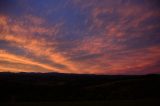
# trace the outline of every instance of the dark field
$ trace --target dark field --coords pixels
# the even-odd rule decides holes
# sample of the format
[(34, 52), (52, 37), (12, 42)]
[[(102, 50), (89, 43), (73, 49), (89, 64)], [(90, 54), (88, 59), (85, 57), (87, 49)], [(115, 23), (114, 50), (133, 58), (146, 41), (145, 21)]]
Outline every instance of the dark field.
[(31, 102), (15, 103), (1, 103), (0, 105), (3, 106), (159, 106), (160, 102), (157, 100), (120, 100), (118, 101), (77, 101), (67, 102), (63, 101), (59, 102)]
[(18, 74), (10, 73), (0, 73), (0, 104), (16, 105), (21, 106), (28, 106), (30, 105), (39, 106), (43, 105), (48, 106), (52, 105), (61, 106), (63, 105), (68, 106), (81, 106), (88, 105), (86, 106), (93, 105), (91, 106), (115, 105), (119, 106), (120, 105), (135, 106), (136, 104), (150, 106), (154, 106), (159, 103), (160, 99), (160, 75), (149, 75), (127, 76), (119, 75), (115, 76), (103, 75), (86, 75), (66, 74), (50, 73), (46, 74), (34, 73), (16, 73)]

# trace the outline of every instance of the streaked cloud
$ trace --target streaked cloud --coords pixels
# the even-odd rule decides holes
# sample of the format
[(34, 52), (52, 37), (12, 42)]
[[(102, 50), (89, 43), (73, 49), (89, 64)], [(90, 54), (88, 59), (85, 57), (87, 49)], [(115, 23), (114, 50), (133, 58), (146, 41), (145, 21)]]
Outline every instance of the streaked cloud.
[[(10, 23), (9, 25), (8, 20), (10, 19), (6, 19), (3, 17), (2, 23), (1, 25), (3, 29), (4, 33), (0, 36), (0, 40), (4, 40), (10, 42), (11, 44), (12, 45), (17, 46), (17, 47), (25, 49), (28, 53), (31, 53), (35, 55), (36, 56), (40, 57), (40, 58), (44, 56), (45, 57), (52, 62), (56, 64), (61, 64), (67, 67), (63, 70), (60, 71), (64, 72), (66, 71), (70, 72), (74, 71), (72, 67), (72, 64), (67, 61), (61, 54), (55, 51), (55, 47), (56, 41), (52, 42), (50, 42), (46, 41), (45, 37), (48, 36), (50, 36), (51, 33), (54, 38), (54, 35), (57, 33), (56, 28), (51, 28), (49, 31), (47, 28), (41, 27), (38, 25), (43, 22), (41, 20), (35, 21), (33, 21), (37, 18), (35, 17), (30, 18), (29, 16), (29, 21), (27, 22), (28, 24), (22, 25), (25, 23), (19, 21), (14, 23)], [(36, 38), (36, 33), (40, 34), (41, 38)], [(30, 21), (32, 19), (34, 20)], [(29, 26), (26, 25), (30, 24), (29, 25)], [(30, 22), (29, 24), (28, 22)], [(5, 31), (6, 29), (6, 33)], [(39, 26), (36, 26), (37, 25)], [(44, 35), (45, 34), (47, 35)]]
[[(3, 64), (3, 65), (1, 64), (5, 61), (10, 63), (10, 66), (14, 66), (13, 70), (16, 70), (17, 69), (17, 71), (15, 71), (16, 73), (19, 69), (20, 70), (26, 71), (27, 72), (32, 70), (26, 70), (25, 67), (17, 68), (21, 66), (19, 65), (21, 64), (22, 66), (22, 64), (27, 67), (27, 65), (37, 66), (45, 69), (48, 70), (53, 71), (58, 69), (56, 69), (50, 66), (43, 64), (27, 58), (25, 57), (19, 56), (9, 53), (4, 50), (0, 50), (0, 57), (2, 62), (1, 63), (0, 69), (8, 69), (9, 71), (9, 68), (7, 64)], [(13, 63), (17, 63), (17, 65), (12, 65)], [(33, 69), (32, 71), (34, 71)], [(39, 71), (38, 69), (37, 71)]]
[[(75, 73), (109, 74), (137, 74), (160, 73), (158, 64), (160, 60), (160, 34), (159, 30), (160, 26), (160, 8), (156, 5), (159, 3), (157, 0), (153, 1), (147, 0), (119, 0), (115, 1), (111, 0), (102, 0), (100, 3), (99, 0), (64, 0), (54, 1), (46, 0), (45, 2), (41, 0), (26, 0), (22, 1), (18, 0), (13, 0), (11, 3), (9, 0), (5, 3), (9, 6), (0, 8), (0, 51), (1, 49), (0, 58), (0, 71), (11, 71), (18, 72), (22, 71), (33, 72), (31, 71), (40, 72), (52, 72)], [(0, 6), (3, 4), (1, 1)]]

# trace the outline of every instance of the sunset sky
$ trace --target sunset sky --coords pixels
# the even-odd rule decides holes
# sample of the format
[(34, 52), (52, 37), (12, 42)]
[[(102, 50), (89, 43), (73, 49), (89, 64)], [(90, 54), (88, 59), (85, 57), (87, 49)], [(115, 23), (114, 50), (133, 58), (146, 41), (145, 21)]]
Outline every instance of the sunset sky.
[(55, 72), (66, 73), (89, 74), (139, 74), (160, 73), (160, 0), (0, 0), (0, 72)]

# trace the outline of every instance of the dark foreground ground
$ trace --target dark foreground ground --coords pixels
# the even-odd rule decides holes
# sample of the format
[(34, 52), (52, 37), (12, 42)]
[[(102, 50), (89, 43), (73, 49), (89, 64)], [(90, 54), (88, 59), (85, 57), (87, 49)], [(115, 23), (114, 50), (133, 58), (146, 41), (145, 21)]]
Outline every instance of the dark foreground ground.
[(133, 106), (138, 105), (143, 106), (141, 105), (148, 106), (160, 106), (160, 75), (156, 75), (134, 76), (122, 76), (88, 75), (82, 75), (66, 74), (50, 73), (46, 74), (34, 73), (16, 73), (18, 74), (10, 73), (0, 73), (0, 105), (6, 105), (29, 106), (67, 106), (101, 106), (105, 105), (110, 106), (114, 105), (115, 106)]
[(64, 101), (60, 102), (22, 102), (18, 103), (20, 102), (16, 103), (18, 102), (14, 103), (0, 103), (1, 106), (159, 106), (160, 102), (157, 100), (121, 100), (117, 101), (73, 101), (71, 102), (67, 101), (69, 102)]

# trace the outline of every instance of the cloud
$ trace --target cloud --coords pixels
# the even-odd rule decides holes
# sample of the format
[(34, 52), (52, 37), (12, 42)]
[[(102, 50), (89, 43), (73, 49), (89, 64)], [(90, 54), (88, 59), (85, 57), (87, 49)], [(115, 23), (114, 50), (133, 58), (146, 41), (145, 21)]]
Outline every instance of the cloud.
[[(23, 71), (27, 70), (34, 71), (49, 71), (71, 73), (81, 73), (104, 74), (142, 74), (155, 72), (159, 72), (156, 64), (158, 63), (160, 55), (159, 46), (160, 39), (159, 35), (160, 21), (160, 9), (155, 4), (155, 3), (148, 0), (143, 1), (135, 0), (119, 0), (115, 1), (111, 0), (94, 0), (70, 0), (66, 2), (63, 1), (59, 2), (52, 1), (38, 4), (34, 4), (36, 1), (23, 1), (26, 9), (20, 9), (21, 15), (16, 15), (20, 12), (11, 12), (14, 14), (0, 14), (0, 49), (5, 52), (0, 54), (2, 60), (0, 69), (7, 71)], [(55, 7), (50, 5), (55, 3), (59, 4)], [(42, 9), (42, 13), (38, 11)], [(26, 67), (23, 70), (22, 67)]]
[[(79, 1), (75, 1), (75, 5), (79, 7), (82, 12), (88, 10), (89, 12), (88, 16), (89, 20), (87, 23), (89, 25), (87, 34), (85, 34), (83, 40), (76, 42), (79, 46), (71, 50), (70, 50), (73, 57), (80, 58), (75, 60), (80, 68), (84, 69), (85, 71), (91, 73), (116, 74), (139, 73), (144, 73), (145, 73), (140, 71), (148, 68), (146, 67), (152, 67), (159, 59), (159, 47), (157, 43), (159, 34), (157, 28), (160, 28), (159, 24), (159, 19), (160, 17), (158, 8), (152, 9), (148, 2), (143, 1), (143, 3), (139, 3), (139, 1), (133, 2), (129, 0), (124, 2), (120, 1), (114, 1), (106, 0), (98, 3), (98, 0), (90, 1), (81, 1), (77, 0)], [(82, 57), (83, 62), (79, 61), (81, 60), (81, 55), (78, 55), (80, 51), (84, 53), (82, 56), (90, 56), (89, 60), (86, 59)], [(92, 57), (92, 54), (98, 54), (102, 54), (99, 58)], [(154, 72), (154, 69), (149, 71), (150, 73)], [(146, 73), (148, 73), (149, 70), (146, 70)]]
[[(54, 46), (56, 43), (56, 41), (49, 42), (45, 39), (48, 35), (48, 38), (51, 34), (53, 38), (56, 33), (57, 33), (56, 28), (52, 27), (50, 29), (40, 26), (40, 24), (43, 24), (43, 21), (40, 20), (42, 19), (36, 20), (38, 18), (34, 17), (30, 17), (29, 15), (29, 20), (24, 18), (24, 22), (25, 21), (27, 20), (27, 24), (20, 21), (12, 22), (14, 23), (9, 23), (7, 17), (2, 17), (1, 20), (1, 26), (3, 29), (3, 31), (0, 37), (0, 40), (4, 40), (9, 42), (13, 45), (17, 46), (24, 49), (28, 52), (34, 54), (34, 55), (39, 57), (43, 56), (54, 63), (58, 65), (55, 66), (61, 65), (66, 66), (63, 70), (59, 70), (58, 72), (69, 72), (76, 71), (72, 69), (74, 68), (71, 63), (67, 61), (65, 57), (56, 51)], [(40, 37), (36, 38), (36, 33), (38, 33)]]
[[(42, 63), (37, 62), (33, 60), (29, 59), (25, 57), (19, 56), (9, 53), (4, 50), (0, 50), (0, 55), (1, 61), (6, 61), (12, 63), (19, 63), (16, 65), (11, 65), (14, 66), (14, 70), (18, 69), (16, 70), (19, 71), (17, 70), (22, 70), (22, 69), (27, 72), (27, 71), (31, 71), (30, 70), (26, 70), (21, 67), (21, 68), (16, 67), (20, 65), (18, 64), (28, 65), (37, 66), (50, 71), (55, 71), (58, 69), (51, 67), (53, 66), (46, 65)], [(2, 65), (2, 62), (1, 65), (0, 69), (5, 69), (3, 68), (9, 69), (7, 67), (9, 66), (6, 64)], [(38, 69), (37, 71), (39, 71)]]

